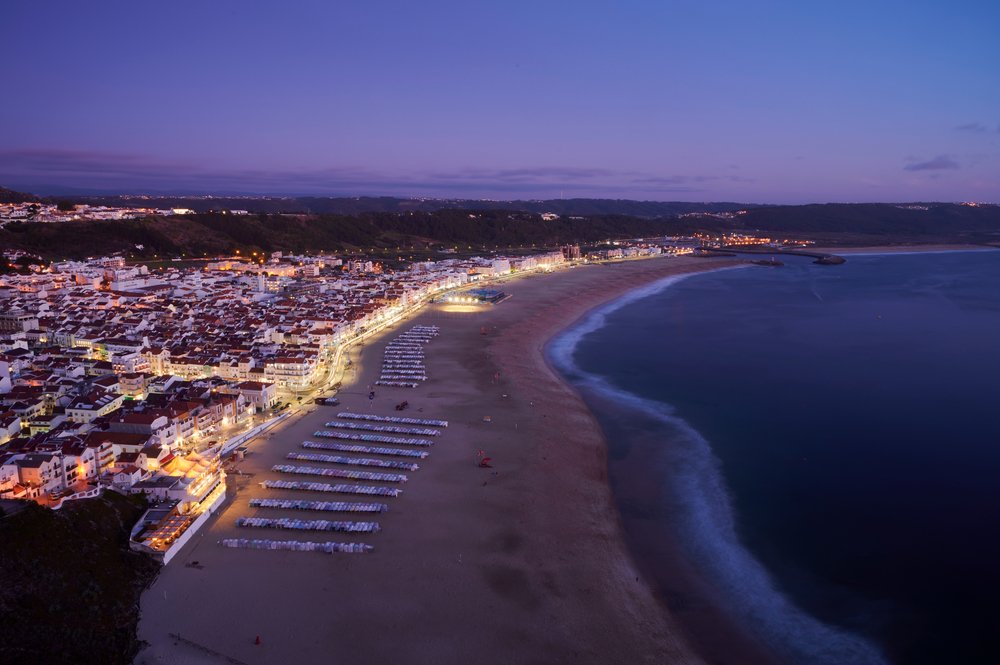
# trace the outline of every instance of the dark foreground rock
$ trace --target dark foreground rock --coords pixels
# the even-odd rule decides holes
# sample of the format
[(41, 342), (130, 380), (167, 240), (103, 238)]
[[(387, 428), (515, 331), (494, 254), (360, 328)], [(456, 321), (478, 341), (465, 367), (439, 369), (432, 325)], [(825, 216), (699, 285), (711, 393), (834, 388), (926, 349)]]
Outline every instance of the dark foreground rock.
[(128, 532), (146, 508), (143, 501), (108, 492), (100, 498), (68, 502), (61, 511), (53, 511), (32, 504), (0, 520), (0, 663), (59, 665), (63, 663), (113, 665), (130, 663), (140, 646), (136, 636), (140, 594), (156, 576), (160, 565), (145, 555), (128, 550)]

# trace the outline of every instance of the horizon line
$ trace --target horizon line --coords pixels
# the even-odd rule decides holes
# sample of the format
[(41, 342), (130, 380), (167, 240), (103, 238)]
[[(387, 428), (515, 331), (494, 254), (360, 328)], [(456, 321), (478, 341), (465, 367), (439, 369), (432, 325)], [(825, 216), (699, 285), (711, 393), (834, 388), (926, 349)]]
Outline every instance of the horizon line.
[[(208, 199), (212, 198), (261, 199), (285, 199), (289, 200), (306, 199), (389, 199), (401, 201), (465, 201), (507, 203), (528, 202), (541, 203), (565, 201), (610, 201), (663, 204), (730, 204), (760, 207), (769, 206), (848, 205), (882, 204), (886, 205), (929, 204), (959, 205), (967, 203), (975, 203), (983, 205), (1000, 205), (999, 201), (963, 200), (816, 200), (795, 203), (768, 201), (749, 201), (718, 199), (661, 199), (594, 196), (554, 197), (549, 198), (529, 197), (504, 198), (434, 195), (367, 194), (267, 192), (241, 193), (220, 191), (211, 193), (128, 191), (95, 190), (74, 192), (63, 190), (51, 185), (18, 185), (8, 186), (0, 183), (0, 188), (26, 195), (37, 196), (41, 198), (96, 198), (101, 197), (124, 198), (142, 197), (155, 198)], [(51, 193), (37, 193), (46, 190)]]

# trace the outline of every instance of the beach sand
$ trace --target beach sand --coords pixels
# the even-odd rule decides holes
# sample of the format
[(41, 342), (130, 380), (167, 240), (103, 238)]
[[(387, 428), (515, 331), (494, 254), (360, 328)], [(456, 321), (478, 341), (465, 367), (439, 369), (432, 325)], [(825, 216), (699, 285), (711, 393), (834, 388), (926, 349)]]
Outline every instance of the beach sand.
[[(510, 280), (500, 287), (513, 296), (499, 305), (480, 307), (433, 305), (350, 354), (354, 363), (345, 380), (340, 407), (317, 407), (251, 444), (251, 452), (239, 467), (245, 476), (230, 475), (231, 500), (166, 568), (143, 597), (139, 637), (149, 643), (135, 663), (423, 663), (701, 663), (668, 602), (647, 585), (627, 550), (607, 480), (606, 446), (598, 424), (575, 392), (549, 369), (541, 351), (546, 341), (594, 307), (643, 284), (673, 274), (734, 264), (726, 259), (660, 258), (580, 267)], [(244, 515), (350, 520), (340, 514), (251, 509), (250, 497), (275, 497), (338, 501), (370, 500), (348, 496), (262, 489), (259, 481), (276, 478), (336, 482), (322, 478), (278, 475), (269, 470), (341, 410), (396, 415), (393, 405), (407, 399), (407, 415), (451, 421), (397, 498), (382, 499), (391, 509), (378, 517), (383, 532), (365, 536), (236, 528), (234, 520)], [(378, 388), (371, 405), (366, 394), (378, 372), (385, 343), (399, 331), (418, 324), (441, 326), (440, 335), (426, 346), (428, 381), (416, 389)], [(371, 542), (377, 549), (370, 555), (228, 550), (217, 541), (228, 537)], [(704, 607), (692, 617), (704, 627), (719, 619), (718, 642), (710, 660), (759, 647)], [(668, 564), (677, 566), (677, 598), (697, 592), (689, 566), (667, 551)], [(476, 451), (483, 450), (493, 459), (493, 470), (476, 467)]]

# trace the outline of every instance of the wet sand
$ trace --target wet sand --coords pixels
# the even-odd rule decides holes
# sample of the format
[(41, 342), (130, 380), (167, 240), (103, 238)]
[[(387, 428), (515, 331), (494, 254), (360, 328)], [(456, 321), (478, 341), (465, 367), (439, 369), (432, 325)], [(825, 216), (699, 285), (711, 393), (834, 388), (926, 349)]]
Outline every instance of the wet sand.
[[(251, 444), (251, 453), (239, 468), (246, 475), (229, 477), (235, 496), (162, 572), (143, 598), (139, 636), (151, 644), (137, 656), (136, 663), (305, 663), (584, 663), (700, 663), (676, 618), (643, 578), (627, 550), (607, 479), (606, 445), (596, 421), (574, 391), (552, 373), (541, 352), (546, 341), (594, 307), (640, 285), (670, 275), (732, 264), (724, 259), (664, 258), (581, 267), (511, 280), (501, 287), (514, 297), (494, 307), (432, 306), (349, 355), (355, 362), (344, 383), (340, 407), (318, 407)], [(258, 497), (367, 502), (368, 498), (262, 489), (259, 481), (277, 478), (336, 482), (322, 478), (282, 476), (269, 470), (342, 409), (395, 416), (394, 405), (405, 399), (411, 405), (406, 415), (451, 421), (397, 498), (382, 499), (391, 511), (379, 516), (382, 533), (364, 536), (238, 528), (233, 523), (240, 516), (352, 519), (343, 515), (252, 509), (247, 500)], [(380, 368), (382, 346), (397, 332), (418, 324), (439, 325), (441, 334), (426, 346), (427, 381), (416, 389), (378, 388), (370, 405), (366, 391)], [(217, 541), (229, 537), (370, 542), (377, 548), (373, 554), (328, 554), (225, 549)], [(677, 583), (681, 596), (691, 571), (678, 563)], [(478, 449), (492, 457), (494, 469), (476, 467)]]

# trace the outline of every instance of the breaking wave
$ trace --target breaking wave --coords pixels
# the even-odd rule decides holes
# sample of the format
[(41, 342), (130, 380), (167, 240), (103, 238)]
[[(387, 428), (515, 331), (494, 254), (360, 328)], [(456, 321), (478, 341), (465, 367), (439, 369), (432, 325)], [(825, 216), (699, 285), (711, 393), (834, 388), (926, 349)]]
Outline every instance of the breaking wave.
[(583, 371), (573, 360), (575, 349), (584, 337), (604, 326), (609, 314), (629, 304), (660, 291), (689, 276), (673, 276), (633, 291), (621, 298), (588, 314), (575, 326), (556, 337), (547, 347), (547, 353), (554, 366), (586, 396), (589, 392), (611, 401), (625, 414), (654, 420), (670, 443), (664, 449), (671, 475), (669, 484), (671, 511), (677, 518), (678, 538), (718, 594), (728, 612), (779, 655), (796, 664), (811, 665), (876, 665), (888, 662), (880, 649), (868, 640), (842, 629), (825, 624), (803, 611), (778, 590), (764, 566), (743, 546), (738, 537), (730, 496), (725, 484), (720, 465), (708, 442), (665, 403), (644, 398), (616, 387), (600, 376)]

